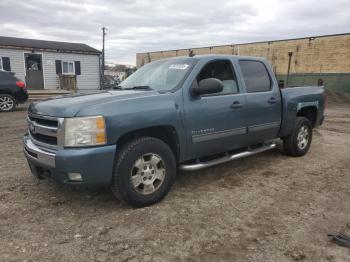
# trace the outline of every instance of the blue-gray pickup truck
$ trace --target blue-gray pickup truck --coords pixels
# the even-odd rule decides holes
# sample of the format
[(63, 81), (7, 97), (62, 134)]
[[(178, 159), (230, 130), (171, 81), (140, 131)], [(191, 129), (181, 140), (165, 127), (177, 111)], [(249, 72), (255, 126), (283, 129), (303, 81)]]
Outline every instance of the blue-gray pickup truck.
[(263, 58), (220, 55), (205, 55), (207, 56), (179, 57), (160, 60), (144, 65), (113, 90), (93, 94), (65, 96), (31, 104), (28, 109), (28, 132), (23, 138), (24, 152), (32, 172), (38, 178), (50, 177), (66, 184), (108, 185), (117, 198), (137, 207), (147, 206), (161, 200), (169, 191), (174, 181), (177, 170), (196, 170), (217, 164), (244, 157), (271, 149), (276, 146), (274, 140), (282, 138), (286, 154), (293, 156), (302, 156), (308, 151), (311, 143), (313, 128), (322, 124), (324, 118), (325, 94), (323, 87), (304, 87), (280, 88), (269, 64)]

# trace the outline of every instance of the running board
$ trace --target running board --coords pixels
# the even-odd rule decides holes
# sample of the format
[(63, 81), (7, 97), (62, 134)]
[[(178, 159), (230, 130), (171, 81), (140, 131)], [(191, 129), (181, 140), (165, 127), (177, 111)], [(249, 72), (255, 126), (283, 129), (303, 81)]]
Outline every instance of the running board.
[(234, 160), (242, 158), (256, 154), (262, 152), (272, 149), (276, 147), (276, 143), (272, 143), (268, 144), (264, 144), (263, 146), (257, 148), (251, 149), (253, 148), (249, 148), (245, 151), (238, 153), (230, 155), (225, 156), (221, 158), (216, 159), (205, 162), (198, 162), (194, 164), (184, 164), (179, 166), (180, 169), (186, 171), (192, 171), (201, 169), (216, 165)]

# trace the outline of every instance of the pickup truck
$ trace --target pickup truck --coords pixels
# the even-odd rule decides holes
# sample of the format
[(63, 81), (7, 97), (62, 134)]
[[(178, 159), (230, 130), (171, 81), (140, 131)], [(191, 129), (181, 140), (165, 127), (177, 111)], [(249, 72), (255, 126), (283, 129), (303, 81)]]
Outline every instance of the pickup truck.
[(307, 153), (311, 144), (313, 128), (322, 124), (324, 118), (325, 94), (323, 87), (304, 87), (280, 88), (270, 66), (264, 58), (223, 55), (204, 55), (206, 56), (179, 57), (160, 60), (144, 65), (124, 81), (114, 90), (85, 95), (79, 94), (33, 103), (28, 108), (28, 132), (23, 138), (24, 152), (32, 172), (38, 178), (49, 177), (66, 184), (108, 185), (117, 198), (135, 207), (143, 207), (160, 201), (169, 191), (174, 181), (177, 170), (195, 170), (273, 149), (278, 138), (283, 140), (285, 153), (292, 156), (301, 156)]

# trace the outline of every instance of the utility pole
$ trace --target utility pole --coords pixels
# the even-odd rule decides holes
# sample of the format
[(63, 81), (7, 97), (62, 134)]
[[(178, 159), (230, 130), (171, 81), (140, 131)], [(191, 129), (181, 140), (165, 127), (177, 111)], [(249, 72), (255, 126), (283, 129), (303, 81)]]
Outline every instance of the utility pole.
[(286, 81), (286, 87), (288, 87), (290, 79), (290, 74), (291, 60), (293, 53), (294, 52), (288, 52), (289, 59), (288, 62), (287, 78)]
[(102, 69), (101, 71), (102, 81), (104, 77), (105, 61), (105, 42), (106, 28), (104, 27), (102, 27), (103, 39), (102, 55)]

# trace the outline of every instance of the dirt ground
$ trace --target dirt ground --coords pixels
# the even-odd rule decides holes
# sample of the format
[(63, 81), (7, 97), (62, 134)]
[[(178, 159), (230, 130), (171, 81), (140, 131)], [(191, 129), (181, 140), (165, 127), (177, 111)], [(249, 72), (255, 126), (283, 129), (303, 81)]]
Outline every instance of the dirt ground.
[(115, 200), (108, 188), (88, 188), (60, 186), (45, 180), (39, 182), (31, 175), (22, 152), (21, 138), (26, 129), (26, 106), (21, 106), (16, 112), (0, 114), (0, 261), (202, 261), (350, 261), (350, 249), (338, 246), (328, 241), (327, 234), (341, 231), (350, 233), (350, 104), (339, 104), (327, 107), (325, 124), (314, 132), (314, 139), (310, 152), (302, 158), (294, 158), (284, 155), (280, 143), (277, 149), (244, 159), (199, 171), (179, 173), (170, 194), (160, 203), (143, 209), (134, 209)]

